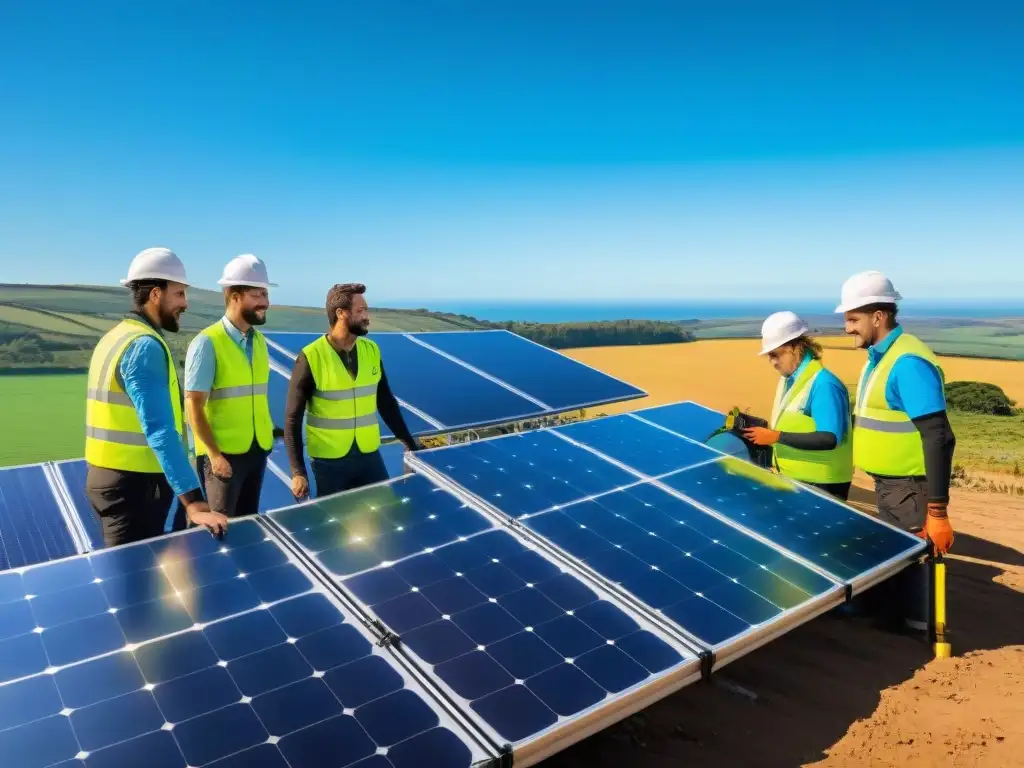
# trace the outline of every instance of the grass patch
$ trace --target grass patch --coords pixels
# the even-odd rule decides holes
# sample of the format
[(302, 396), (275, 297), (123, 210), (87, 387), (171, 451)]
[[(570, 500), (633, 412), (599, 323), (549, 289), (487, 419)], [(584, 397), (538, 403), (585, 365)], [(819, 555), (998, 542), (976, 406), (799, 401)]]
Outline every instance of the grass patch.
[(953, 462), (966, 468), (1011, 474), (1024, 472), (1024, 416), (991, 416), (951, 411), (949, 415), (957, 441)]
[(0, 376), (0, 424), (4, 425), (0, 436), (0, 466), (6, 466), (53, 460), (82, 457), (84, 453), (84, 431), (86, 375), (16, 375)]

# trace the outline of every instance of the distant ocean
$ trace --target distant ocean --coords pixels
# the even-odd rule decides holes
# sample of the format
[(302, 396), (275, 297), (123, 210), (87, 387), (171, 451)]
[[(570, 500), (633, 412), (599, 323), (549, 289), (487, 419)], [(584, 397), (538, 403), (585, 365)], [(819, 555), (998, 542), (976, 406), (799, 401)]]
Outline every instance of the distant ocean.
[[(430, 301), (425, 303), (431, 310), (469, 315), (487, 321), (570, 322), (634, 319), (677, 321), (681, 320), (752, 319), (761, 320), (773, 312), (788, 309), (803, 315), (834, 315), (836, 301), (827, 302), (807, 300), (783, 301), (775, 302), (741, 301), (707, 302), (695, 301), (672, 303), (654, 302), (606, 303), (560, 302), (490, 302)], [(1024, 300), (999, 300), (987, 304), (979, 300), (970, 302), (908, 301), (901, 303), (901, 313), (906, 317), (977, 319), (992, 319), (1004, 317), (1024, 317)], [(393, 307), (414, 307), (406, 301), (399, 305), (388, 304)]]

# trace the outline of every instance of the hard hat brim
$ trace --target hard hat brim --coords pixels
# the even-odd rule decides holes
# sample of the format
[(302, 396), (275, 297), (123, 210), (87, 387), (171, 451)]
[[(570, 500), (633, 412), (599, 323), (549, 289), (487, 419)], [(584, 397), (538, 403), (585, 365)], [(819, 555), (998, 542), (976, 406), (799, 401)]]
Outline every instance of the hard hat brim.
[(793, 332), (780, 340), (772, 342), (772, 346), (765, 346), (764, 340), (762, 338), (762, 349), (758, 354), (758, 356), (762, 356), (766, 355), (785, 344), (794, 340), (804, 335), (809, 331), (809, 327), (805, 327), (798, 332)]
[(223, 278), (217, 281), (217, 284), (223, 287), (238, 286), (261, 288), (267, 289), (273, 287), (278, 287), (277, 283), (262, 282), (242, 280), (227, 280)]
[(193, 287), (191, 282), (184, 280), (179, 276), (172, 275), (165, 273), (151, 273), (131, 278), (124, 278), (120, 280), (121, 285), (126, 286), (132, 282), (148, 280), (165, 280), (169, 282), (174, 282), (189, 287)]
[(898, 294), (896, 297), (886, 296), (874, 296), (858, 299), (856, 302), (844, 303), (839, 304), (834, 311), (836, 313), (843, 313), (856, 310), (860, 308), (874, 304), (891, 304), (896, 305), (898, 301), (902, 299)]

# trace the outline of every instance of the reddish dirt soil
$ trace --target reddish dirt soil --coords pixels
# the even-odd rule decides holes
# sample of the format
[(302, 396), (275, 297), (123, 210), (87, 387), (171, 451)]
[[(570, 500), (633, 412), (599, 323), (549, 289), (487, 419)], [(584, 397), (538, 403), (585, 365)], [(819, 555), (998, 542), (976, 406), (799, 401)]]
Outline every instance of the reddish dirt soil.
[[(718, 675), (724, 684), (697, 683), (544, 762), (542, 768), (728, 766), (902, 766), (1024, 766), (1024, 499), (954, 490), (949, 512), (958, 536), (947, 558), (949, 640), (953, 647), (953, 658), (935, 659), (926, 641), (878, 628), (867, 618), (822, 616), (724, 668)], [(872, 494), (858, 487), (851, 500), (869, 510)]]

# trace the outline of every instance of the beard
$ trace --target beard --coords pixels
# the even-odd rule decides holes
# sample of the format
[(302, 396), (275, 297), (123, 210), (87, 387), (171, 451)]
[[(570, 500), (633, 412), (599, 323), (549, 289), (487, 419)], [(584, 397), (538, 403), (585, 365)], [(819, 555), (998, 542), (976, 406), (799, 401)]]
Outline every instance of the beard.
[(349, 321), (347, 325), (348, 331), (353, 335), (358, 337), (367, 335), (369, 330), (368, 325), (368, 321), (359, 322)]
[(176, 333), (180, 330), (179, 317), (184, 310), (177, 311), (168, 309), (161, 305), (159, 312), (160, 325), (162, 329), (172, 333)]
[[(242, 316), (246, 323), (252, 326), (260, 326), (266, 324), (266, 319), (265, 310), (257, 310), (247, 309), (242, 311)], [(261, 311), (265, 312), (262, 317), (257, 313)]]

